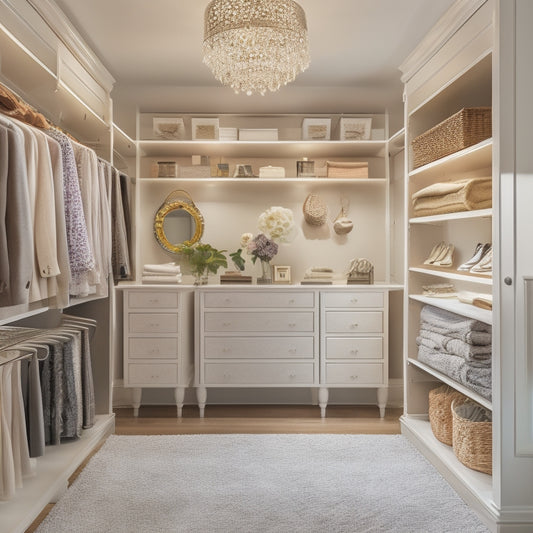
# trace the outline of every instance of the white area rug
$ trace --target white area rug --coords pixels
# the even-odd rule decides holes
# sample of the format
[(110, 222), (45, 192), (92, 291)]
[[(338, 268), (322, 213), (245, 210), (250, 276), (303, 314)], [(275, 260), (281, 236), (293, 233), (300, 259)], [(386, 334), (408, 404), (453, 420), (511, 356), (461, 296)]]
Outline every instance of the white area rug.
[(276, 532), (334, 533), (357, 532), (484, 533), (488, 531), (448, 484), (416, 449), (400, 435), (225, 435), (132, 436), (111, 436), (90, 462), (38, 529), (38, 533), (146, 533), (195, 532), (199, 533)]

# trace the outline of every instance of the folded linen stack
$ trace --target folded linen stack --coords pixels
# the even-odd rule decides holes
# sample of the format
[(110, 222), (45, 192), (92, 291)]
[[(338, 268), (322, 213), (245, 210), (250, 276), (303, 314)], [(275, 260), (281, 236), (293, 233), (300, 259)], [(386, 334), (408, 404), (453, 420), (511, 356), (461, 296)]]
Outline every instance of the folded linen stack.
[(326, 161), (327, 171), (327, 178), (368, 178), (368, 162), (340, 162)]
[(422, 287), (424, 296), (439, 298), (454, 298), (456, 295), (456, 289), (452, 283), (439, 283), (437, 284), (423, 285)]
[(492, 396), (492, 374), (491, 370), (492, 348), (491, 326), (482, 322), (455, 314), (426, 304), (421, 310), (419, 335), (416, 340), (418, 347), (418, 360), (464, 385), (471, 390), (490, 400)]
[(466, 179), (450, 182), (435, 183), (420, 190), (412, 195), (414, 215), (419, 216), (427, 216), (490, 208), (492, 205), (492, 178), (476, 178)]
[(181, 283), (182, 277), (180, 266), (172, 262), (173, 263), (159, 264), (145, 264), (143, 269), (142, 278), (142, 283), (165, 284), (170, 284)]
[(469, 291), (461, 291), (456, 295), (460, 302), (467, 303), (486, 310), (492, 310), (492, 303), (493, 301), (492, 294), (478, 293), (473, 292)]
[(328, 267), (311, 267), (306, 270), (304, 274), (304, 278), (301, 282), (301, 284), (332, 284), (333, 276), (333, 270)]

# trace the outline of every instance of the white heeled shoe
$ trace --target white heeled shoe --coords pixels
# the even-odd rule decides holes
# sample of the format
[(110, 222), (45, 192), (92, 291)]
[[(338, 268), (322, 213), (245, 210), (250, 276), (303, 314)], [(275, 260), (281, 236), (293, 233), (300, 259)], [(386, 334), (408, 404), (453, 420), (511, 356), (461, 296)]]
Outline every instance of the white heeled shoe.
[(430, 253), (430, 254), (423, 264), (430, 265), (432, 264), (441, 256), (443, 252), (446, 248), (446, 243), (443, 241), (434, 246)]
[(486, 253), (490, 246), (490, 243), (477, 243), (473, 256), (469, 260), (462, 264), (456, 269), (459, 271), (469, 271), (475, 265), (480, 262), (483, 257)]

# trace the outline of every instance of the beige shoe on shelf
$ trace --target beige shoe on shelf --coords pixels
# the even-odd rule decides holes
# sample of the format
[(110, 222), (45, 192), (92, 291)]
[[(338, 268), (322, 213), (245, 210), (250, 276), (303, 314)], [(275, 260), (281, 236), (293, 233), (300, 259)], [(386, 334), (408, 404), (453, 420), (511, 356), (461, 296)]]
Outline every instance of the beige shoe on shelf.
[(435, 245), (431, 251), (430, 254), (423, 264), (430, 265), (434, 263), (434, 261), (436, 261), (438, 257), (440, 257), (445, 250), (446, 248), (446, 244), (443, 240), (441, 242)]
[(433, 264), (434, 266), (447, 267), (451, 267), (453, 264), (453, 255), (455, 248), (453, 244), (448, 244), (445, 249), (443, 253), (437, 259)]

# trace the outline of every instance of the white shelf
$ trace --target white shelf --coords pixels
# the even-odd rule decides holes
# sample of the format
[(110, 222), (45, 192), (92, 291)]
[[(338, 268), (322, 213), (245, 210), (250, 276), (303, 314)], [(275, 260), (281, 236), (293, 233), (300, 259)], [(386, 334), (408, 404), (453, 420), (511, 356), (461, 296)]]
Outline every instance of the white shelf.
[(391, 136), (388, 142), (388, 150), (390, 155), (393, 156), (405, 149), (405, 128), (403, 128)]
[(436, 298), (420, 295), (410, 295), (409, 298), (413, 300), (455, 313), (459, 315), (481, 321), (487, 324), (492, 324), (492, 311), (479, 308), (469, 304), (461, 302), (456, 298)]
[(472, 274), (462, 274), (454, 270), (444, 268), (440, 269), (433, 269), (421, 267), (412, 267), (408, 270), (412, 272), (435, 276), (447, 279), (476, 283), (492, 286), (492, 276), (484, 276)]
[(113, 144), (114, 148), (121, 156), (126, 157), (135, 157), (136, 153), (136, 141), (130, 137), (121, 129), (115, 124), (113, 124)]
[(492, 161), (492, 137), (472, 146), (422, 166), (410, 172), (408, 177), (423, 177), (424, 179), (441, 178), (448, 176), (463, 176), (467, 173), (491, 167)]
[(435, 377), (439, 380), (465, 395), (486, 408), (492, 410), (492, 402), (468, 388), (468, 387), (454, 380), (448, 376), (434, 369), (430, 366), (424, 363), (419, 361), (415, 358), (407, 358), (408, 363), (413, 365), (427, 373)]
[(492, 477), (488, 475), (471, 469), (461, 464), (454, 454), (452, 448), (438, 441), (432, 432), (429, 421), (415, 417), (403, 415), (400, 420), (403, 434), (427, 457), (443, 476), (459, 493), (469, 503), (475, 507), (482, 506), (484, 511), (492, 515), (494, 511), (494, 504), (492, 494)]
[(324, 185), (334, 184), (335, 185), (353, 185), (362, 186), (369, 185), (386, 184), (387, 180), (384, 178), (354, 179), (316, 178), (298, 178), (294, 177), (280, 178), (221, 178), (214, 177), (210, 178), (139, 178), (138, 181), (142, 183), (160, 183), (183, 184), (226, 184), (230, 183), (234, 184), (253, 183), (255, 184), (260, 183), (266, 184), (281, 183), (319, 184)]
[(178, 141), (140, 140), (139, 145), (140, 152), (142, 157), (170, 157), (189, 156), (194, 153), (211, 156), (242, 157), (270, 157), (274, 155), (278, 158), (299, 158), (303, 156), (312, 157), (384, 157), (387, 142), (383, 140), (355, 141), (245, 141)]
[(66, 488), (69, 478), (86, 458), (102, 440), (114, 431), (114, 415), (97, 415), (94, 427), (90, 429), (84, 430), (80, 439), (54, 446), (47, 446), (43, 457), (37, 459), (37, 475), (23, 480), (23, 488), (18, 490), (12, 500), (1, 503), (1, 531), (12, 533), (24, 533), (46, 505), (51, 502)]
[(492, 218), (492, 208), (484, 209), (469, 211), (429, 216), (409, 218), (409, 224), (437, 224), (451, 221), (472, 219), (485, 218)]

